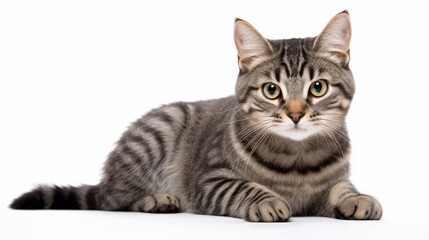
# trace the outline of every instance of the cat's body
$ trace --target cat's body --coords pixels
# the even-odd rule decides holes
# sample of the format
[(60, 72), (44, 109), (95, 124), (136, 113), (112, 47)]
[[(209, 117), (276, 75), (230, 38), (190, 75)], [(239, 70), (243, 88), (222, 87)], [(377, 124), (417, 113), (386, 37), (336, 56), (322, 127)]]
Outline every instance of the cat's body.
[[(99, 185), (63, 188), (43, 186), (23, 195), (12, 203), (12, 208), (33, 209), (86, 209), (155, 212), (171, 212), (184, 211), (204, 214), (232, 216), (254, 221), (286, 221), (291, 215), (322, 216), (355, 219), (380, 219), (381, 207), (374, 198), (359, 194), (348, 180), (349, 170), (348, 158), (350, 147), (344, 120), (354, 92), (353, 78), (348, 66), (348, 56), (335, 54), (333, 58), (323, 51), (325, 38), (313, 38), (267, 41), (247, 23), (239, 19), (236, 23), (236, 39), (240, 69), (235, 96), (214, 100), (189, 103), (176, 103), (153, 110), (131, 125), (118, 142), (105, 164), (103, 179)], [(321, 35), (328, 32), (330, 24), (335, 26), (335, 18), (348, 22), (348, 14), (344, 12), (335, 17)], [(319, 96), (323, 89), (325, 95)]]

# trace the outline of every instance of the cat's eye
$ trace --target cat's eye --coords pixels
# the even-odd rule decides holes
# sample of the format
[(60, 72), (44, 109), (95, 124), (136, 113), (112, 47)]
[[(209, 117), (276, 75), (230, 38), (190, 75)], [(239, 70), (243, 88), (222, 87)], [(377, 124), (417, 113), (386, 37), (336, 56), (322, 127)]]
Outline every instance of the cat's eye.
[(319, 80), (314, 82), (313, 82), (310, 87), (309, 91), (312, 96), (317, 97), (321, 97), (326, 94), (326, 93), (328, 89), (328, 85), (326, 81), (324, 80)]
[(267, 98), (271, 100), (275, 99), (279, 97), (281, 93), (280, 87), (275, 84), (271, 83), (267, 83), (263, 85), (263, 90), (262, 88), (263, 95)]

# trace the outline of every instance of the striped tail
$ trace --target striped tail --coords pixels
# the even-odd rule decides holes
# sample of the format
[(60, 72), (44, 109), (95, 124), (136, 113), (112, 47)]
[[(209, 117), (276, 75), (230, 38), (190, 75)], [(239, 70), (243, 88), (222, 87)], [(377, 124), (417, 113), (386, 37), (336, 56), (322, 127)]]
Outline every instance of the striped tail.
[(92, 186), (84, 185), (86, 186), (76, 187), (41, 186), (29, 192), (25, 193), (16, 199), (10, 204), (10, 208), (15, 209), (96, 209), (97, 204), (95, 200), (95, 195), (97, 191), (97, 186)]

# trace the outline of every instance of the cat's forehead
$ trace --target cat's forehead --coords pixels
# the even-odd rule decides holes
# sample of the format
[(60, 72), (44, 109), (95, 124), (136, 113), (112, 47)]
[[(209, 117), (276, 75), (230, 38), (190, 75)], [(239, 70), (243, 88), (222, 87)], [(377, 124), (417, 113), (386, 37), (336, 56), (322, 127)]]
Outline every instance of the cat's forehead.
[(307, 81), (313, 79), (316, 71), (317, 71), (313, 65), (311, 59), (311, 55), (312, 45), (314, 41), (314, 38), (305, 38), (301, 39), (270, 40), (269, 40), (275, 53), (275, 57), (268, 65), (268, 63), (260, 69), (262, 74), (268, 77), (272, 80), (289, 85), (293, 83), (290, 87), (298, 90)]
[(276, 59), (276, 68), (284, 68), (287, 79), (292, 80), (292, 81), (303, 77), (306, 67), (310, 67), (309, 64), (309, 56), (315, 38), (301, 38), (299, 39), (295, 39), (277, 40), (272, 42), (273, 49), (277, 56)]
[(268, 40), (274, 51), (275, 52), (281, 55), (291, 57), (291, 58), (298, 57), (302, 57), (300, 56), (306, 57), (305, 55), (307, 52), (312, 50), (314, 43), (315, 39), (314, 37), (311, 37), (307, 38), (296, 38), (288, 39), (272, 40)]

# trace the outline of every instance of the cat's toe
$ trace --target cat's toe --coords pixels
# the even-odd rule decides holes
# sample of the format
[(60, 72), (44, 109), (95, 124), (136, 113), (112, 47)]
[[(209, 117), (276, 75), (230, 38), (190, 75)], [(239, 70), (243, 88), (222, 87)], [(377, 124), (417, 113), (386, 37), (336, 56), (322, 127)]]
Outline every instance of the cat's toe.
[(157, 210), (156, 212), (161, 213), (174, 213), (179, 212), (179, 202), (177, 198), (173, 196), (166, 194), (156, 194), (155, 197), (158, 203)]
[(151, 195), (147, 196), (141, 200), (136, 202), (133, 206), (132, 209), (133, 211), (137, 211), (153, 213), (176, 213), (180, 211), (180, 207), (179, 200), (175, 197), (171, 195), (163, 193), (157, 193), (159, 194)]
[(336, 217), (341, 219), (362, 220), (379, 220), (382, 215), (382, 209), (380, 203), (374, 198), (370, 196), (361, 194), (356, 196), (352, 196), (346, 199), (335, 207), (335, 211)]
[(290, 207), (288, 203), (284, 200), (279, 198), (273, 198), (267, 199), (262, 201), (258, 203), (253, 203), (250, 207), (249, 212), (246, 219), (247, 221), (256, 222), (282, 222), (286, 221), (290, 218), (291, 214)]

